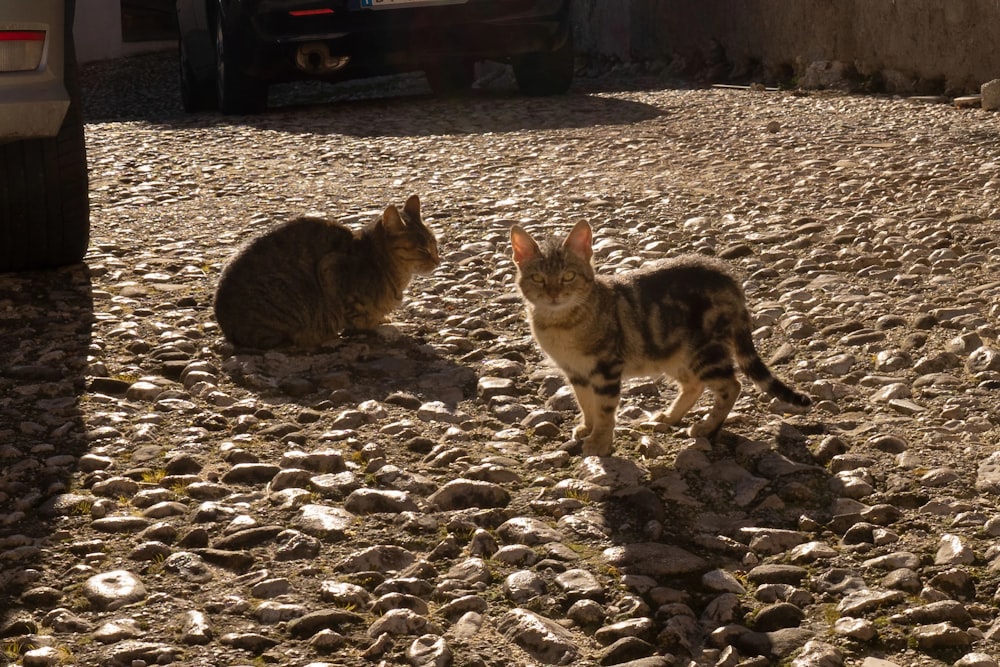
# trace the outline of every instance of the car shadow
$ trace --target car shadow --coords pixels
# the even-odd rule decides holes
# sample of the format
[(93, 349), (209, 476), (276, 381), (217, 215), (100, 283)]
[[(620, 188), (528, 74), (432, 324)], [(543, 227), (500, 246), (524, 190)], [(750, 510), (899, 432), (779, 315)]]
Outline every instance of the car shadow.
[(271, 109), (267, 114), (227, 119), (268, 131), (365, 137), (407, 137), (463, 135), (568, 129), (613, 125), (630, 125), (662, 116), (666, 111), (645, 103), (572, 91), (562, 96), (532, 98), (505, 91), (480, 90), (456, 97), (439, 97), (428, 94), (413, 94), (309, 104), (297, 104)]
[[(161, 53), (116, 60), (111, 63), (92, 63), (84, 67), (81, 75), (86, 123), (143, 121), (169, 128), (204, 128), (235, 124), (279, 132), (378, 137), (398, 137), (564, 129), (632, 124), (671, 113), (669, 109), (609, 95), (620, 90), (634, 90), (635, 86), (622, 86), (612, 77), (579, 80), (566, 96), (530, 97), (519, 94), (512, 78), (502, 74), (479, 84), (463, 95), (441, 96), (432, 95), (421, 73), (333, 83), (305, 81), (271, 86), (268, 111), (257, 115), (223, 116), (214, 111), (188, 114), (181, 109), (176, 70), (176, 55)], [(135, 81), (148, 81), (149, 85), (136, 85)]]
[(94, 311), (90, 270), (85, 264), (78, 264), (58, 270), (0, 274), (0, 518), (0, 549), (5, 556), (0, 565), (0, 627), (7, 629), (18, 613), (20, 595), (35, 582), (31, 574), (44, 556), (46, 543), (58, 529), (58, 520), (45, 510), (53, 500), (71, 491), (71, 476), (77, 471), (80, 458), (89, 451), (94, 439), (113, 438), (113, 427), (92, 432), (83, 418), (81, 402), (85, 400)]

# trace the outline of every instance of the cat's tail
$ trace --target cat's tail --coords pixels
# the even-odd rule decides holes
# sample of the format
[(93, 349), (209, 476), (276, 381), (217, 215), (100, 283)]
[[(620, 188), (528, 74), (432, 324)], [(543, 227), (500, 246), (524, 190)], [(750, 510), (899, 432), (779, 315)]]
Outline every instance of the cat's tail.
[(755, 347), (749, 327), (745, 327), (734, 336), (736, 362), (742, 372), (762, 391), (770, 394), (783, 401), (792, 405), (805, 408), (812, 404), (812, 398), (792, 388), (776, 377), (772, 373), (760, 356)]

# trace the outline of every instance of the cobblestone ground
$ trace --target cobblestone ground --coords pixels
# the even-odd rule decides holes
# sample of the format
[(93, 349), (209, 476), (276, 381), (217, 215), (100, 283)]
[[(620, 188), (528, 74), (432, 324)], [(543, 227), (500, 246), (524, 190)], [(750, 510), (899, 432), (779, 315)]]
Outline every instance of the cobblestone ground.
[[(582, 77), (565, 98), (523, 99), (502, 71), (466, 98), (436, 99), (413, 77), (324, 88), (297, 85), (274, 91), (272, 111), (257, 117), (186, 116), (179, 109), (172, 56), (151, 56), (89, 66), (85, 73), (93, 219), (88, 265), (50, 273), (0, 276), (0, 661), (23, 665), (542, 665), (997, 666), (1000, 509), (998, 297), (1000, 293), (1000, 116), (930, 100), (688, 87), (637, 72)], [(808, 415), (784, 415), (748, 386), (716, 445), (647, 423), (674, 391), (655, 379), (631, 383), (623, 400), (614, 458), (583, 458), (568, 437), (577, 412), (561, 378), (531, 341), (513, 284), (506, 234), (510, 224), (562, 232), (581, 217), (595, 226), (599, 269), (609, 273), (686, 251), (721, 256), (744, 277), (760, 348), (777, 372), (817, 399)], [(414, 192), (442, 245), (444, 262), (434, 274), (416, 279), (390, 330), (336, 341), (313, 353), (244, 354), (223, 343), (210, 308), (221, 266), (240, 242), (309, 209), (358, 226)]]

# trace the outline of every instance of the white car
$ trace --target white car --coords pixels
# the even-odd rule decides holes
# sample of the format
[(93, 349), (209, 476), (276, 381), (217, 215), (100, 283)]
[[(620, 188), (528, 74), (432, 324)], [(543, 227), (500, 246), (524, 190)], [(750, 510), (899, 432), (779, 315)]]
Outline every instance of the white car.
[(90, 228), (86, 151), (72, 31), (74, 0), (1, 0), (0, 5), (0, 272), (49, 268), (81, 261), (87, 249)]

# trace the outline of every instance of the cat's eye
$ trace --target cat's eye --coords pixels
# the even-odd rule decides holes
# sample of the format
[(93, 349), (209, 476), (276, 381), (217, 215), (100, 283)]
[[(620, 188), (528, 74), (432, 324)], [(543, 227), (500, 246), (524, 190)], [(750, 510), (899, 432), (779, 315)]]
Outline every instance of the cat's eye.
[(540, 284), (544, 284), (545, 278), (543, 274), (538, 272), (531, 274), (530, 279), (535, 283)]
[(573, 281), (577, 276), (576, 272), (572, 271), (565, 271), (562, 275), (562, 281), (567, 283)]

